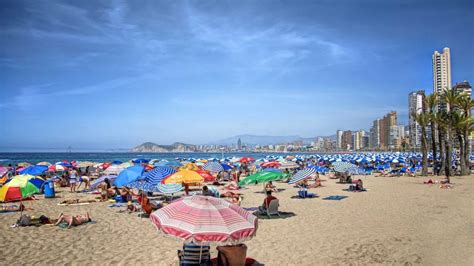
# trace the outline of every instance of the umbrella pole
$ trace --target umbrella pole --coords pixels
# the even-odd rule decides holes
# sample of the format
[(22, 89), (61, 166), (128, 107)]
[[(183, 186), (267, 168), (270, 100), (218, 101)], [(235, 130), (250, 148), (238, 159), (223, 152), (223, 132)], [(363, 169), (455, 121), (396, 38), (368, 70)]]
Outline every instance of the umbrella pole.
[(199, 264), (201, 264), (202, 256), (202, 249), (203, 245), (201, 241), (200, 255), (199, 260)]

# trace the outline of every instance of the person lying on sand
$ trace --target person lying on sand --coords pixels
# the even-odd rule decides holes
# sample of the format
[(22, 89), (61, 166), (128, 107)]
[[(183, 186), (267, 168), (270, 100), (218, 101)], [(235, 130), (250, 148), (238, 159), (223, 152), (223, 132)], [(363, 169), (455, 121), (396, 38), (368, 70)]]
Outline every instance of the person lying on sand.
[(139, 211), (139, 207), (135, 205), (130, 201), (128, 201), (127, 207), (127, 211), (130, 213), (134, 212), (138, 212)]
[(24, 211), (26, 209), (24, 205), (21, 202), (19, 206), (14, 205), (6, 206), (1, 206), (0, 211), (1, 212), (11, 212)]
[(68, 229), (72, 227), (73, 226), (78, 226), (92, 221), (88, 212), (87, 211), (86, 215), (77, 215), (75, 216), (65, 215), (62, 213), (59, 215), (58, 220), (55, 224), (56, 226), (63, 222), (66, 222), (68, 225)]
[(67, 199), (69, 200), (64, 200), (59, 203), (61, 205), (68, 205), (84, 203), (89, 203), (100, 202), (100, 200), (91, 199), (91, 200), (74, 199)]
[(241, 194), (232, 192), (231, 191), (227, 191), (225, 192), (220, 194), (220, 197), (223, 198), (227, 198), (231, 199), (231, 202), (235, 204), (240, 205), (243, 198)]
[(235, 181), (232, 181), (232, 182), (225, 186), (224, 187), (225, 189), (230, 190), (239, 190), (239, 187)]

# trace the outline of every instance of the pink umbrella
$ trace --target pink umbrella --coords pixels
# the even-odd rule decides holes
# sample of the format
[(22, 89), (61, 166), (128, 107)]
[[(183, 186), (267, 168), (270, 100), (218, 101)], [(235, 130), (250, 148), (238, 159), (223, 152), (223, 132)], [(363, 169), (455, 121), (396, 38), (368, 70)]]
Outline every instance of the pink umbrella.
[(211, 242), (223, 244), (236, 244), (252, 238), (256, 234), (258, 221), (257, 217), (242, 208), (223, 199), (206, 196), (200, 196), (196, 195), (180, 199), (158, 210), (151, 214), (150, 219), (157, 229), (168, 235), (183, 239), (187, 242), (193, 242), (198, 243), (207, 242)]
[(2, 177), (4, 175), (8, 172), (8, 168), (6, 167), (0, 166), (0, 177)]

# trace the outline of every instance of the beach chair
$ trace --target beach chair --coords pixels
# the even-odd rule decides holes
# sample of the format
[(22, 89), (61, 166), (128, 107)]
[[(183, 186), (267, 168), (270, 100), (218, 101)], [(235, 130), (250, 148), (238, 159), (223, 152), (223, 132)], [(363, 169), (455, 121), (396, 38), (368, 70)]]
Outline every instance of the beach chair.
[(200, 265), (212, 265), (210, 257), (210, 245), (198, 245), (191, 243), (183, 245), (183, 250), (178, 250), (178, 256), (180, 261), (179, 265), (183, 266)]
[(280, 216), (280, 214), (278, 210), (279, 204), (279, 200), (277, 199), (273, 199), (269, 204), (266, 210), (267, 215), (269, 218), (273, 215), (277, 215)]

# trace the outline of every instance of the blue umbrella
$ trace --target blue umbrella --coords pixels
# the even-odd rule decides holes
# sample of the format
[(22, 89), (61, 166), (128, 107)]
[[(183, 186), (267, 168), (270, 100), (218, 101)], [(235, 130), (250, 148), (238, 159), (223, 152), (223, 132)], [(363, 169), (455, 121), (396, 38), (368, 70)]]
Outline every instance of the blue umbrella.
[(211, 172), (216, 173), (223, 171), (224, 171), (224, 169), (222, 165), (217, 162), (207, 162), (203, 167), (203, 169)]
[(144, 179), (146, 183), (148, 183), (152, 185), (156, 185), (162, 181), (163, 179), (177, 171), (173, 168), (169, 167), (163, 167), (157, 166), (159, 167), (156, 167), (152, 170), (144, 175)]
[(25, 168), (18, 173), (27, 175), (26, 174), (34, 176), (37, 176), (42, 174), (48, 170), (48, 166), (40, 165), (32, 165), (34, 166), (30, 166), (26, 168)]
[(111, 162), (113, 165), (118, 165), (123, 163), (123, 162), (119, 160), (115, 160)]
[(222, 167), (225, 171), (230, 170), (233, 168), (229, 165), (225, 164), (221, 164)]
[(308, 178), (313, 174), (315, 173), (315, 169), (313, 168), (306, 168), (304, 169), (299, 171), (290, 179), (289, 184), (293, 184), (298, 183)]
[(180, 163), (176, 161), (171, 161), (161, 160), (163, 161), (156, 162), (155, 161), (154, 166), (163, 166), (174, 167), (181, 166), (181, 163)]
[(138, 180), (142, 175), (144, 171), (144, 167), (138, 165), (137, 166), (133, 166), (125, 169), (121, 171), (115, 180), (114, 183), (117, 187), (121, 187), (123, 186), (131, 183)]
[(149, 160), (141, 158), (137, 159), (132, 160), (133, 163), (141, 164), (142, 163), (148, 163), (149, 161)]

